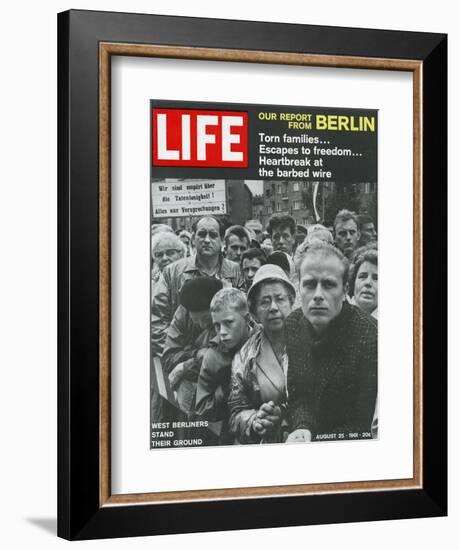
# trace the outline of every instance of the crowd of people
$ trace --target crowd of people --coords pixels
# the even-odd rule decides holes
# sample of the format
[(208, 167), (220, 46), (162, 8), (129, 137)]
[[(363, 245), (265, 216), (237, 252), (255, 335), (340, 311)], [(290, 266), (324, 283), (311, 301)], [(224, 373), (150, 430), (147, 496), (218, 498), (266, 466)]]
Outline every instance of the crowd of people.
[(184, 231), (175, 232), (167, 225), (153, 224), (151, 243), (152, 263), (151, 356), (158, 361), (173, 398), (169, 399), (152, 384), (151, 422), (179, 420), (190, 430), (203, 425), (213, 428), (199, 433), (201, 444), (275, 443), (377, 437), (377, 329), (378, 283), (377, 238), (374, 221), (368, 216), (341, 209), (337, 214), (332, 228), (317, 224), (309, 226), (297, 225), (290, 215), (272, 216), (265, 230), (259, 220), (249, 220), (245, 224), (226, 227), (214, 216), (204, 216), (196, 222), (191, 233)]

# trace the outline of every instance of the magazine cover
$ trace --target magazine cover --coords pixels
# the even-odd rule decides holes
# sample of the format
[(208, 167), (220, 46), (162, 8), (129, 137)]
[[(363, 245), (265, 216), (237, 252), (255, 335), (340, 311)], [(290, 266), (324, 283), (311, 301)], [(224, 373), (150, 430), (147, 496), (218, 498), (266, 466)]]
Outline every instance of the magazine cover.
[(378, 111), (335, 107), (184, 102), (151, 100), (151, 276), (150, 449), (224, 445), (314, 443), (328, 441), (374, 439), (378, 437), (377, 380), (378, 247), (377, 242), (377, 155)]

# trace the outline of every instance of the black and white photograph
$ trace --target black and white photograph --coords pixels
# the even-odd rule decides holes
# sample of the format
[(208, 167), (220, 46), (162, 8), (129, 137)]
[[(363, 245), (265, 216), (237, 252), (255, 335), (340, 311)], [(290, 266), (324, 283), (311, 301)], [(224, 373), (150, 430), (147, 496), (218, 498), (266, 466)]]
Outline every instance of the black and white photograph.
[(378, 439), (378, 244), (377, 111), (351, 109), (258, 105), (199, 104), (183, 102), (151, 101), (151, 377), (150, 449), (277, 443), (301, 443)]

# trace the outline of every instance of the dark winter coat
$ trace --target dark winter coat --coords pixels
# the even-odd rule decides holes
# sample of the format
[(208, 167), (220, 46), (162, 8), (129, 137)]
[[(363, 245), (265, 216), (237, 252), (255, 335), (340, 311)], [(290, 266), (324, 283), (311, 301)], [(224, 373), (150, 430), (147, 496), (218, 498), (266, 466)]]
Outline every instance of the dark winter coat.
[(354, 306), (344, 302), (341, 312), (328, 326), (326, 332), (320, 340), (315, 339), (311, 324), (306, 320), (301, 309), (296, 310), (286, 319), (286, 343), (289, 365), (287, 379), (288, 401), (291, 432), (297, 429), (307, 429), (311, 431), (313, 439), (322, 434), (341, 434), (347, 439), (351, 433), (360, 438), (371, 432), (371, 426), (374, 413), (377, 390), (377, 321)]

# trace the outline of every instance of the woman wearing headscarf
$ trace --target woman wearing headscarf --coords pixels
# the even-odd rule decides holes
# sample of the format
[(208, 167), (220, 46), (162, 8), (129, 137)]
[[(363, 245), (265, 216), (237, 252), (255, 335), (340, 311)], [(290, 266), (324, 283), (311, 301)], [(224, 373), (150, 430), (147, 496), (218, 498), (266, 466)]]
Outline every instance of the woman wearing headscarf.
[(285, 416), (287, 397), (286, 388), (287, 360), (284, 329), (286, 317), (290, 314), (295, 298), (295, 288), (281, 268), (274, 265), (264, 265), (257, 272), (248, 293), (249, 308), (252, 315), (261, 326), (249, 339), (233, 359), (231, 382), (231, 390), (228, 404), (230, 412), (229, 429), (239, 443), (257, 443), (282, 442), (286, 433)]

